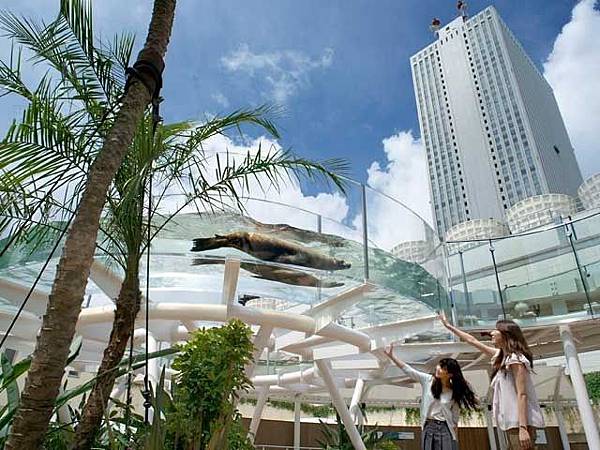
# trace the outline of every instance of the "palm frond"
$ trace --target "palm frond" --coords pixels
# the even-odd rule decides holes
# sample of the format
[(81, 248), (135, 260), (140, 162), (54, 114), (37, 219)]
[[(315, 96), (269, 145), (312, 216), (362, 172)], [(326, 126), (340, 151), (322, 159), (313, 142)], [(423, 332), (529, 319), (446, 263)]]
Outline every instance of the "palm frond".
[(47, 24), (5, 12), (0, 13), (0, 27), (6, 36), (33, 52), (32, 61), (37, 64), (46, 64), (60, 74), (61, 80), (59, 84), (64, 91), (64, 96), (84, 103), (89, 114), (97, 120), (116, 102), (123, 88), (123, 78), (113, 78), (114, 60), (94, 45), (91, 11), (91, 3), (78, 0), (61, 0), (61, 14), (53, 21)]
[(124, 86), (125, 82), (125, 70), (129, 67), (132, 53), (135, 41), (135, 34), (125, 32), (114, 36), (112, 40), (104, 49), (105, 53), (116, 62), (113, 72), (113, 77), (119, 80)]
[(94, 39), (92, 13), (92, 6), (91, 2), (76, 0), (61, 0), (60, 5), (60, 13), (66, 21), (80, 45), (81, 49), (90, 61), (94, 61), (96, 54), (94, 43)]
[[(267, 186), (279, 187), (287, 179), (292, 179), (303, 176), (312, 179), (322, 178), (326, 181), (331, 180), (342, 189), (346, 186), (341, 173), (346, 170), (347, 164), (340, 160), (327, 161), (323, 163), (317, 163), (301, 158), (295, 158), (288, 152), (274, 149), (264, 152), (259, 148), (257, 152), (253, 154), (249, 152), (241, 162), (237, 162), (227, 151), (224, 157), (216, 154), (216, 165), (213, 176), (214, 181), (210, 180), (205, 172), (204, 161), (196, 167), (193, 176), (183, 180), (179, 177), (165, 181), (167, 185), (177, 181), (186, 200), (177, 210), (166, 214), (161, 214), (162, 220), (160, 225), (153, 230), (152, 239), (173, 220), (176, 215), (189, 205), (199, 203), (203, 209), (213, 211), (223, 211), (233, 207), (243, 211), (245, 207), (244, 203), (245, 195), (254, 188), (266, 191)], [(157, 204), (154, 211), (156, 214), (161, 205)]]
[(31, 99), (32, 93), (22, 79), (21, 71), (22, 61), (22, 53), (20, 48), (15, 49), (14, 44), (11, 44), (10, 58), (8, 64), (1, 60), (0, 61), (0, 97), (10, 94), (16, 94), (26, 99)]

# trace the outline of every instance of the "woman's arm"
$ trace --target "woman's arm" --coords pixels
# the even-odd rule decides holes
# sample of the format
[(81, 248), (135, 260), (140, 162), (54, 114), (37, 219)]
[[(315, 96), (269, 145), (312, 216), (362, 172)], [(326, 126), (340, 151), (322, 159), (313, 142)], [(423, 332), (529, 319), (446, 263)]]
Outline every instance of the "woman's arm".
[(443, 313), (438, 315), (438, 318), (443, 325), (450, 331), (455, 335), (465, 342), (473, 346), (479, 350), (483, 353), (491, 357), (495, 355), (497, 350), (493, 347), (484, 344), (477, 339), (473, 336), (455, 327), (449, 323), (447, 319)]
[(395, 365), (401, 369), (412, 379), (419, 382), (423, 383), (429, 379), (429, 375), (423, 372), (419, 371), (415, 369), (404, 361), (393, 354), (393, 344), (385, 348), (385, 353), (392, 361)]
[(460, 408), (456, 402), (453, 406), (452, 411), (454, 423), (454, 429), (457, 443), (458, 441), (458, 425), (460, 418)]
[(528, 418), (527, 407), (528, 403), (527, 386), (527, 369), (523, 364), (519, 363), (517, 364), (512, 364), (509, 366), (514, 377), (517, 396), (518, 417), (519, 423), (519, 438), (522, 449), (529, 449), (532, 447), (532, 443), (528, 428)]

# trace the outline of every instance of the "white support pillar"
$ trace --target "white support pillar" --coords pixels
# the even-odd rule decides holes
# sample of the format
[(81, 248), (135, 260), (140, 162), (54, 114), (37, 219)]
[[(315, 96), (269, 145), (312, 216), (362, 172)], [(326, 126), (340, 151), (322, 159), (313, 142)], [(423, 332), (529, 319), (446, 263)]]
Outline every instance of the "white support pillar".
[(245, 371), (248, 378), (252, 378), (257, 363), (266, 346), (268, 345), (273, 329), (273, 327), (268, 325), (261, 325), (254, 339), (253, 345), (254, 343), (253, 361), (248, 364), (245, 368)]
[(360, 403), (362, 399), (363, 394), (365, 385), (363, 378), (357, 378), (354, 390), (349, 409), (353, 419), (353, 422), (360, 426), (362, 423), (362, 413), (360, 410)]
[(557, 402), (554, 403), (555, 413), (558, 425), (563, 450), (570, 450), (570, 444), (566, 427), (564, 416), (562, 410), (562, 406)]
[(567, 431), (564, 418), (562, 411), (562, 406), (560, 402), (560, 387), (564, 369), (561, 367), (557, 373), (553, 401), (555, 414), (559, 430), (559, 434), (561, 439), (563, 450), (570, 450), (570, 445)]
[(333, 403), (337, 411), (340, 416), (355, 450), (367, 450), (349, 412), (344, 400), (337, 387), (334, 380), (329, 363), (324, 360), (316, 360), (315, 363), (316, 364), (320, 374), (328, 389)]
[(506, 431), (502, 430), (501, 429), (497, 427), (496, 429), (497, 433), (500, 450), (508, 450), (508, 445), (509, 445), (508, 441), (508, 437)]
[(257, 396), (257, 404), (256, 404), (249, 428), (249, 432), (250, 440), (254, 443), (256, 436), (260, 423), (262, 417), (262, 413), (265, 405), (268, 398), (269, 390), (269, 386), (264, 386), (259, 392)]
[(493, 424), (491, 412), (488, 405), (484, 405), (484, 413), (485, 417), (488, 436), (490, 448), (492, 450), (497, 450), (497, 446), (495, 434)]
[[(366, 385), (363, 389), (363, 393), (361, 399), (361, 403), (364, 403), (367, 399), (372, 388), (372, 386), (370, 385)], [(359, 424), (361, 427), (366, 423), (368, 423), (368, 421), (364, 411), (360, 414), (359, 419)]]
[[(68, 407), (65, 403), (57, 409), (57, 415), (58, 421), (62, 424), (67, 424), (72, 422), (71, 415), (69, 411)], [(64, 389), (62, 385), (61, 385), (59, 389), (60, 394), (64, 393)]]
[(111, 403), (113, 399), (115, 400), (119, 400), (124, 393), (126, 389), (127, 383), (123, 381), (121, 382), (120, 382), (115, 386), (111, 392), (110, 397)]
[(570, 329), (568, 325), (560, 325), (560, 334), (563, 344), (566, 361), (576, 398), (588, 446), (591, 449), (600, 449), (600, 438), (597, 425), (591, 405), (577, 352)]
[(300, 450), (301, 426), (301, 420), (300, 422), (301, 411), (300, 407), (301, 403), (299, 394), (296, 394), (294, 402), (294, 442), (293, 440), (294, 446), (294, 450)]

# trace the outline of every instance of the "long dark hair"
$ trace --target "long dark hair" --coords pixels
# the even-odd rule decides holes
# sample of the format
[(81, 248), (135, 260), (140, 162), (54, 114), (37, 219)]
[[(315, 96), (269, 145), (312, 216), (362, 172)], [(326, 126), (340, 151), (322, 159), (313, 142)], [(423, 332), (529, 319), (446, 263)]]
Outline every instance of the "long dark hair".
[(505, 370), (504, 365), (504, 360), (506, 356), (514, 353), (518, 355), (524, 355), (529, 362), (532, 369), (533, 367), (533, 355), (527, 343), (520, 327), (512, 320), (503, 319), (496, 322), (496, 329), (502, 334), (504, 341), (504, 345), (499, 351), (493, 363), (492, 378), (501, 370)]
[[(470, 385), (464, 377), (459, 363), (454, 358), (444, 358), (439, 361), (439, 365), (441, 368), (446, 370), (451, 377), (450, 379), (452, 386), (452, 398), (460, 407), (468, 409), (475, 409), (478, 407), (479, 403)], [(439, 399), (442, 392), (442, 381), (434, 375), (431, 390), (434, 398)]]

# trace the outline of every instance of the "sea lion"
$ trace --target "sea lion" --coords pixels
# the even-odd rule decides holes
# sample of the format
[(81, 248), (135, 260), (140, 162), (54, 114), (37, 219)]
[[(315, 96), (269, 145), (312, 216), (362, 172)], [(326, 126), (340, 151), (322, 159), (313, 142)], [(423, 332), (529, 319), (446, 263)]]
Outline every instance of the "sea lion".
[[(255, 278), (270, 280), (296, 286), (315, 287), (327, 288), (340, 287), (345, 284), (332, 281), (322, 281), (310, 274), (302, 271), (263, 264), (242, 262), (239, 267), (253, 274)], [(192, 261), (192, 265), (223, 264), (225, 260), (216, 258), (197, 258)]]
[(275, 224), (267, 224), (248, 217), (243, 218), (251, 223), (258, 229), (265, 232), (274, 232), (280, 234), (289, 234), (305, 242), (307, 241), (323, 243), (331, 247), (342, 247), (347, 245), (344, 239), (336, 235), (307, 230), (283, 223)]
[(333, 270), (348, 269), (352, 265), (344, 261), (330, 257), (310, 248), (262, 234), (250, 232), (234, 232), (223, 236), (217, 235), (211, 238), (200, 238), (194, 239), (191, 251), (201, 251), (227, 247), (235, 248), (259, 259), (266, 261), (303, 266), (323, 270)]

